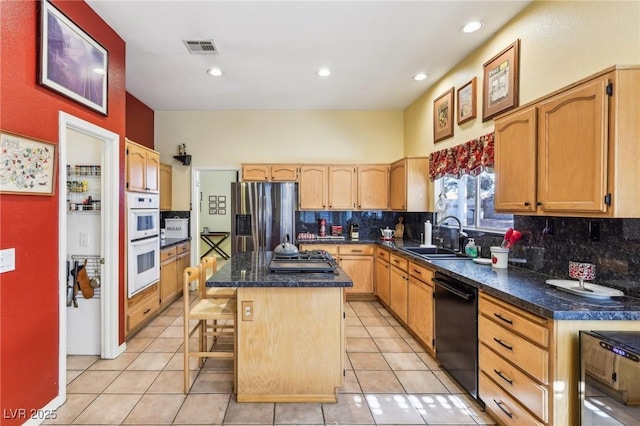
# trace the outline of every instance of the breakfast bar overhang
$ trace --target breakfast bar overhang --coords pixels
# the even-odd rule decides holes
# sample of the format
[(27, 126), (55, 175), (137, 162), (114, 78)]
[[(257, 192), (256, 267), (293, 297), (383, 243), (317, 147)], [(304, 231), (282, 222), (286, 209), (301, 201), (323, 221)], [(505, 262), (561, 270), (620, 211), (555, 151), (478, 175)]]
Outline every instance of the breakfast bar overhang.
[(345, 288), (353, 285), (351, 280), (337, 264), (334, 273), (270, 273), (268, 266), (273, 253), (259, 251), (236, 254), (206, 282), (207, 287), (237, 287), (236, 361), (236, 393), (238, 402), (337, 402), (337, 388), (343, 385), (345, 365)]

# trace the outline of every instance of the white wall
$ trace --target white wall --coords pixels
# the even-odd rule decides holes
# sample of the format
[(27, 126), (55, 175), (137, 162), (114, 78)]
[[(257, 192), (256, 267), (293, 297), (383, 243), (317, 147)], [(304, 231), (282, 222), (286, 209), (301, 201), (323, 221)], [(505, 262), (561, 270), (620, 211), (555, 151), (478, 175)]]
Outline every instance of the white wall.
[[(230, 210), (231, 182), (236, 182), (236, 177), (237, 171), (221, 170), (203, 170), (198, 172), (198, 179), (202, 196), (202, 200), (198, 205), (193, 208), (199, 208), (199, 233), (204, 227), (208, 227), (210, 231), (219, 232), (231, 232), (231, 208)], [(209, 214), (209, 196), (214, 196), (218, 197), (221, 195), (226, 197), (224, 212), (226, 214), (219, 214), (220, 210), (216, 208), (216, 214)], [(198, 257), (202, 256), (210, 247), (203, 241), (199, 239), (199, 248)], [(227, 254), (231, 255), (231, 239), (229, 238), (221, 244), (221, 247)], [(214, 250), (209, 255), (219, 256)], [(215, 206), (220, 207), (218, 199)], [(213, 240), (218, 241), (218, 237)]]
[(190, 169), (171, 158), (177, 154), (178, 144), (186, 143), (188, 154), (192, 155), (192, 166), (239, 169), (241, 163), (388, 163), (403, 157), (403, 111), (205, 111), (175, 112), (157, 111), (155, 115), (155, 149), (161, 153), (161, 162), (173, 165), (173, 209), (178, 210), (189, 210)]

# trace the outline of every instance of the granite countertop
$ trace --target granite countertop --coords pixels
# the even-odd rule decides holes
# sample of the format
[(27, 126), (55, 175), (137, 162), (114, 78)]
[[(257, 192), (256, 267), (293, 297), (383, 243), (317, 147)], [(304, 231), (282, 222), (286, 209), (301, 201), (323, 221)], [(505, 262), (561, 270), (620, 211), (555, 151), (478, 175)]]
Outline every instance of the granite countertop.
[(170, 238), (160, 239), (160, 247), (161, 249), (168, 248), (175, 245), (191, 240), (190, 236), (185, 238)]
[(640, 320), (640, 299), (626, 296), (603, 299), (588, 298), (564, 292), (546, 284), (546, 280), (555, 277), (511, 265), (504, 269), (493, 268), (489, 265), (477, 264), (470, 259), (458, 260), (428, 260), (403, 248), (418, 247), (420, 243), (408, 241), (378, 242), (379, 244), (431, 267), (436, 270), (457, 279), (500, 299), (538, 315), (557, 320)]
[(336, 267), (337, 274), (325, 273), (287, 273), (277, 274), (268, 272), (268, 268), (273, 252), (258, 251), (239, 253), (233, 256), (212, 276), (206, 282), (206, 287), (353, 287), (352, 281), (340, 267)]

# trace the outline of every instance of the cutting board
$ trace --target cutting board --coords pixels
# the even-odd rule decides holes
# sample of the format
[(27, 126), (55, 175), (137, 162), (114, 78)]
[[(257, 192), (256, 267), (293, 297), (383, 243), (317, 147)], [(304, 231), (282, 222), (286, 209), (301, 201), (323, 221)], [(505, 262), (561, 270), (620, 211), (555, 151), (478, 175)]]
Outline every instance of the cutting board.
[(404, 234), (404, 228), (403, 219), (404, 218), (400, 217), (398, 218), (399, 222), (395, 227), (395, 233), (394, 238), (397, 238), (402, 239)]

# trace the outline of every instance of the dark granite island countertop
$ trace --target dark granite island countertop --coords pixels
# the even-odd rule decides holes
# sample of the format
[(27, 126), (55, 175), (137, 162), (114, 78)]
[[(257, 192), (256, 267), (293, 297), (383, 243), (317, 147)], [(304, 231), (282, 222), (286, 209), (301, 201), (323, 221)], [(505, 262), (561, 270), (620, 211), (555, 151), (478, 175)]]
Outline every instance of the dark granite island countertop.
[(338, 265), (336, 269), (337, 274), (325, 273), (270, 273), (268, 268), (273, 252), (245, 252), (236, 254), (212, 276), (206, 282), (206, 287), (353, 287), (352, 281)]

